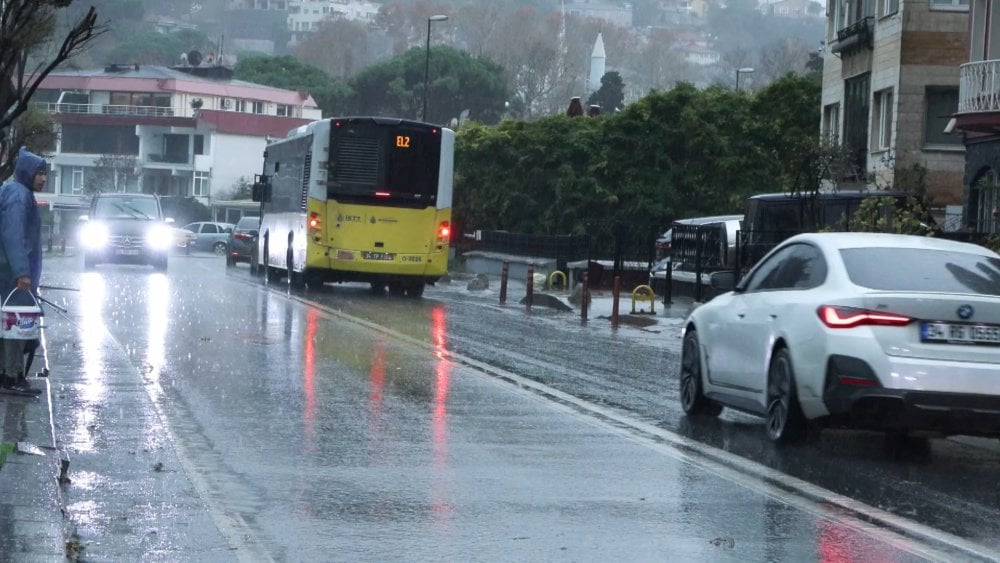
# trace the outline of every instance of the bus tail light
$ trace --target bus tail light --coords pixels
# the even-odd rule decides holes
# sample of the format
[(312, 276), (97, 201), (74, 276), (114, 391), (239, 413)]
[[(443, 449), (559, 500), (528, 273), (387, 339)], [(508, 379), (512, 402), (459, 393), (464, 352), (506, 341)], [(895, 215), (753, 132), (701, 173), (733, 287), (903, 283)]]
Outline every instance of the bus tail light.
[(450, 222), (446, 221), (442, 221), (438, 226), (437, 233), (437, 242), (440, 244), (446, 244), (450, 241), (451, 229)]
[(309, 216), (308, 225), (308, 230), (309, 234), (316, 234), (320, 231), (322, 226), (321, 221), (319, 214), (315, 212), (311, 212)]

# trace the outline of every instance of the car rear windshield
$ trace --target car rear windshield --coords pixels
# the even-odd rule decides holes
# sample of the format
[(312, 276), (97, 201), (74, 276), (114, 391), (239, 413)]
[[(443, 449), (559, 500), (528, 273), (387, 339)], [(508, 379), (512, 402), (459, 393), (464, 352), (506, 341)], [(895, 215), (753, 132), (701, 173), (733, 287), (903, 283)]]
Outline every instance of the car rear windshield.
[(260, 219), (259, 217), (243, 217), (237, 222), (236, 228), (240, 229), (257, 228), (259, 227)]
[(925, 249), (901, 248), (853, 248), (840, 251), (851, 281), (857, 285), (877, 290), (967, 293), (990, 295), (1000, 295), (1000, 258), (970, 253)]

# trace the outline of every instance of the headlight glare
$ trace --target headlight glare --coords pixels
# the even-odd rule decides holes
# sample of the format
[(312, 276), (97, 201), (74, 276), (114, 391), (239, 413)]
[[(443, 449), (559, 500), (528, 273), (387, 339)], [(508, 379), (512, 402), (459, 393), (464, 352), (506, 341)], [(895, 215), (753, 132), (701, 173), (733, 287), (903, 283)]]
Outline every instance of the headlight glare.
[(168, 248), (174, 243), (173, 234), (169, 228), (164, 225), (155, 225), (148, 230), (147, 237), (147, 244), (152, 248), (158, 250), (163, 250)]
[(109, 233), (107, 227), (103, 224), (91, 222), (82, 226), (80, 232), (80, 241), (82, 246), (91, 250), (101, 249), (108, 245), (109, 237)]

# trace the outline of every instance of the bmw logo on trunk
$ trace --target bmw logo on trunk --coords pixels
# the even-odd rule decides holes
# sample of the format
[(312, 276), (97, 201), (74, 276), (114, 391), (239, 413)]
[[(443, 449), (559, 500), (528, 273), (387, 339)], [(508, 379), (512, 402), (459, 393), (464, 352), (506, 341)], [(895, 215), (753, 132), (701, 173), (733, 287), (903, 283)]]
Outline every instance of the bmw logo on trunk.
[(956, 312), (959, 318), (965, 320), (970, 319), (974, 314), (974, 308), (970, 305), (966, 304), (959, 307)]

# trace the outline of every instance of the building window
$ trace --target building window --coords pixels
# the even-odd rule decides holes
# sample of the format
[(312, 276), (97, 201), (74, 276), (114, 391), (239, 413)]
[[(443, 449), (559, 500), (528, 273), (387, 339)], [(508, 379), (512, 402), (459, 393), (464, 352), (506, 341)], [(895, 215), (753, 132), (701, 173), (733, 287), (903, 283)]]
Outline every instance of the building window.
[(86, 154), (118, 154), (139, 155), (139, 138), (135, 132), (135, 126), (117, 126), (64, 123), (61, 130), (61, 149), (63, 153)]
[(261, 114), (265, 113), (264, 109), (266, 105), (262, 102), (258, 101), (252, 101), (252, 112), (255, 114)]
[(281, 116), (291, 116), (291, 110), (290, 106), (282, 104), (277, 105), (276, 115)]
[(881, 7), (881, 12), (880, 16), (887, 16), (892, 15), (898, 12), (899, 0), (882, 0)]
[(822, 130), (824, 140), (833, 145), (837, 145), (839, 141), (840, 111), (840, 104), (836, 103), (828, 105), (824, 108)]
[(875, 15), (875, 0), (837, 0), (835, 9), (836, 25), (835, 31), (841, 30), (861, 21), (867, 17), (871, 17)]
[(246, 100), (245, 100), (240, 99), (235, 101), (235, 111), (240, 112), (246, 112), (246, 106), (247, 108)]
[(951, 117), (957, 112), (959, 92), (957, 88), (951, 88), (929, 87), (925, 93), (926, 112), (925, 117), (925, 145), (963, 146), (962, 135), (943, 133)]
[(193, 154), (198, 155), (202, 155), (206, 154), (204, 148), (204, 135), (194, 135), (193, 142)]
[(883, 151), (891, 148), (892, 134), (893, 104), (893, 93), (892, 89), (886, 89), (875, 93), (875, 105), (873, 114), (872, 131), (872, 144), (875, 151)]
[(969, 0), (930, 0), (930, 9), (935, 10), (964, 11), (968, 11), (969, 4)]
[(80, 167), (73, 167), (71, 170), (71, 176), (70, 195), (82, 195), (84, 192), (84, 170)]
[(845, 80), (843, 124), (843, 143), (850, 152), (855, 175), (859, 177), (863, 176), (866, 170), (869, 134), (870, 84), (870, 72)]
[(194, 172), (193, 196), (198, 197), (207, 197), (209, 194), (209, 182), (210, 176), (208, 172), (199, 172)]

